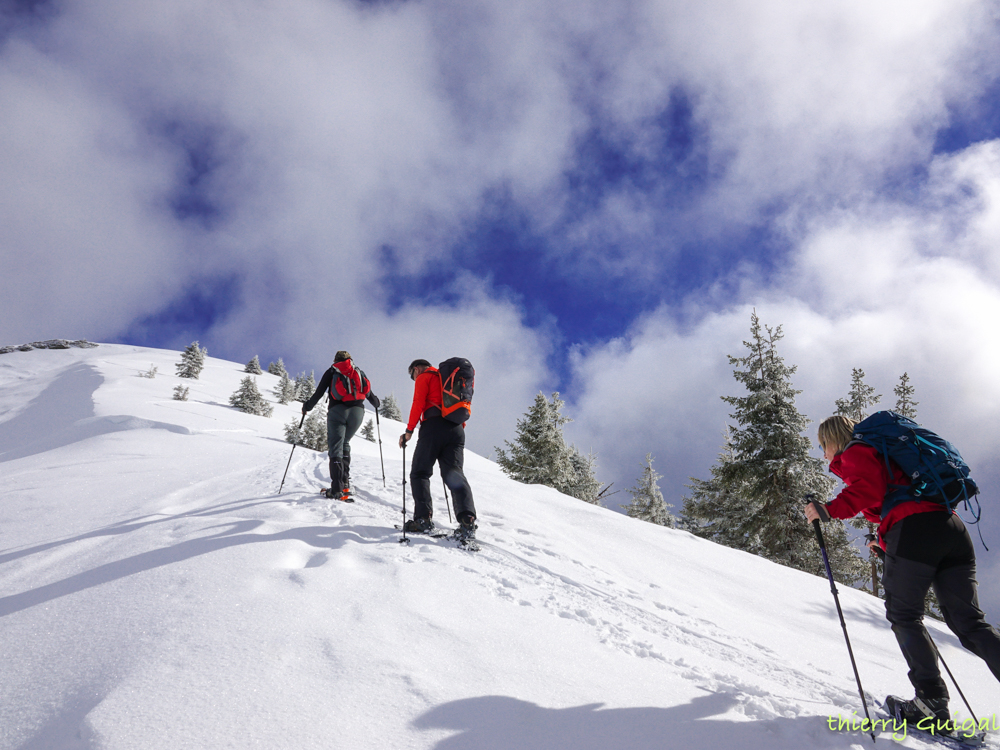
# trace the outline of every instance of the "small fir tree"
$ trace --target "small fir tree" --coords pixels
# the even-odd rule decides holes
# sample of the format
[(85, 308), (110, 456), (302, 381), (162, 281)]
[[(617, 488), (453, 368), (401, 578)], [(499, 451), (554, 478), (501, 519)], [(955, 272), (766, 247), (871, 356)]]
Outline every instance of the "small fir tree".
[(875, 389), (864, 382), (865, 372), (859, 368), (853, 368), (852, 373), (851, 385), (847, 399), (837, 399), (835, 403), (836, 409), (835, 414), (845, 416), (857, 422), (861, 421), (871, 414), (870, 407), (877, 405), (881, 398), (881, 394), (876, 394)]
[[(722, 397), (734, 410), (730, 416), (737, 424), (729, 433), (728, 456), (712, 470), (713, 478), (704, 483), (694, 479), (695, 497), (685, 503), (689, 515), (704, 517), (707, 537), (728, 540), (735, 546), (787, 566), (825, 576), (825, 568), (812, 528), (803, 520), (803, 499), (810, 495), (825, 499), (833, 489), (834, 481), (826, 475), (824, 463), (809, 455), (810, 441), (801, 434), (809, 422), (796, 408), (795, 397), (801, 392), (792, 388), (791, 377), (797, 368), (786, 365), (776, 348), (782, 336), (781, 327), (774, 329), (761, 325), (755, 311), (751, 317), (751, 340), (743, 342), (748, 351), (744, 357), (729, 357), (729, 362), (737, 367), (733, 376), (746, 388), (747, 395)], [(851, 585), (860, 578), (864, 569), (857, 554), (849, 542), (842, 522), (827, 523), (824, 535), (832, 567), (838, 580)], [(722, 506), (720, 515), (709, 515), (707, 509), (694, 509), (696, 501)]]
[(316, 389), (316, 382), (313, 370), (308, 376), (304, 372), (299, 374), (295, 380), (295, 393), (294, 400), (304, 403), (313, 395)]
[(731, 438), (731, 428), (727, 425), (724, 431), (723, 448), (716, 463), (710, 470), (713, 478), (706, 480), (692, 478), (688, 486), (692, 491), (691, 496), (684, 499), (682, 508), (680, 526), (696, 535), (726, 546), (762, 556), (763, 548), (756, 534), (751, 534), (745, 526), (747, 515), (747, 507), (743, 497), (746, 491), (732, 465), (736, 460)]
[(373, 419), (368, 419), (364, 426), (360, 431), (361, 436), (365, 439), (371, 442), (376, 442), (375, 427)]
[(647, 452), (642, 473), (635, 487), (628, 490), (632, 497), (631, 503), (622, 505), (628, 516), (659, 525), (673, 528), (676, 524), (676, 520), (669, 510), (672, 506), (666, 503), (658, 484), (658, 480), (661, 476), (653, 468), (653, 455)]
[[(304, 424), (303, 436), (304, 444), (314, 450), (321, 452), (328, 450), (328, 438), (327, 421), (325, 415), (326, 410), (321, 403), (319, 406), (311, 411), (307, 417)], [(323, 399), (324, 404), (326, 399)]]
[(181, 355), (181, 361), (176, 365), (177, 375), (184, 378), (198, 379), (204, 365), (207, 349), (198, 347), (200, 342), (196, 341), (185, 348)]
[(507, 450), (496, 447), (497, 463), (506, 474), (517, 481), (528, 484), (542, 484), (557, 488), (563, 487), (570, 483), (574, 473), (569, 457), (569, 451), (563, 436), (562, 425), (571, 420), (560, 413), (563, 403), (558, 392), (553, 392), (551, 402), (540, 392), (526, 414), (517, 423), (517, 435), (514, 442), (505, 441)]
[(270, 417), (273, 412), (273, 408), (263, 397), (257, 387), (255, 379), (248, 374), (241, 382), (240, 386), (230, 397), (229, 401), (231, 405), (246, 413), (266, 417)]
[(287, 377), (288, 375), (282, 359), (280, 358), (275, 362), (269, 363), (267, 370), (269, 373), (280, 377), (283, 375)]
[(577, 449), (566, 445), (561, 426), (571, 420), (560, 413), (564, 403), (555, 391), (550, 402), (542, 393), (537, 394), (534, 403), (517, 424), (517, 435), (514, 442), (504, 441), (508, 449), (496, 448), (497, 462), (506, 474), (517, 481), (529, 484), (541, 484), (552, 487), (565, 494), (599, 505), (602, 494), (601, 484), (594, 476), (593, 467), (595, 460), (593, 454), (587, 457), (582, 456)]
[(380, 416), (400, 422), (404, 422), (404, 418), (395, 398), (393, 394), (391, 393), (381, 400), (381, 404), (378, 410)]
[(149, 379), (154, 379), (158, 372), (158, 368), (151, 364), (149, 370), (145, 371), (141, 371), (137, 374), (141, 377)]
[(255, 355), (247, 364), (245, 367), (244, 372), (251, 374), (258, 375), (263, 374), (263, 372), (260, 365), (259, 356)]
[(894, 389), (894, 393), (897, 398), (894, 411), (902, 416), (915, 420), (917, 416), (917, 412), (916, 408), (920, 403), (913, 400), (915, 389), (910, 383), (909, 375), (905, 371), (900, 378), (899, 383)]
[(187, 401), (189, 393), (189, 388), (179, 384), (174, 388), (173, 393), (173, 399), (181, 401)]
[(285, 438), (287, 442), (292, 443), (321, 452), (328, 449), (326, 420), (323, 416), (323, 410), (319, 406), (323, 406), (322, 401), (317, 408), (313, 409), (302, 423), (300, 430), (299, 421), (293, 420), (284, 426)]
[(596, 462), (596, 457), (592, 452), (584, 457), (574, 446), (570, 446), (569, 451), (569, 461), (573, 471), (570, 481), (564, 488), (560, 488), (564, 493), (592, 504), (601, 506), (602, 484), (595, 476), (594, 469)]
[(295, 388), (294, 384), (289, 377), (287, 372), (282, 372), (279, 377), (279, 381), (272, 392), (279, 404), (286, 405), (294, 399), (295, 393)]

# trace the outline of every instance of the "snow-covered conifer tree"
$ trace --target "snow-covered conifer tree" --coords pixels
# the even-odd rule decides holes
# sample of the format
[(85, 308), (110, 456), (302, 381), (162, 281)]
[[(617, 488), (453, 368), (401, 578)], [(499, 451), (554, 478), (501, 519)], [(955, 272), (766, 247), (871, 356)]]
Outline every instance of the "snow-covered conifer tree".
[(283, 375), (287, 376), (288, 374), (284, 365), (282, 358), (280, 358), (275, 362), (269, 363), (267, 371), (271, 374), (279, 376)]
[(632, 497), (632, 502), (622, 506), (630, 517), (668, 527), (675, 527), (676, 520), (669, 510), (672, 506), (666, 503), (658, 484), (658, 480), (661, 476), (653, 468), (653, 458), (651, 453), (647, 453), (642, 473), (635, 487), (628, 490)]
[(229, 401), (231, 405), (246, 413), (267, 417), (270, 417), (273, 412), (273, 408), (263, 397), (257, 387), (255, 379), (248, 374), (241, 382), (240, 386), (230, 397)]
[(313, 370), (308, 376), (303, 372), (298, 375), (295, 380), (295, 393), (294, 400), (304, 403), (312, 396), (316, 389), (316, 382)]
[(173, 395), (173, 399), (181, 401), (187, 401), (189, 393), (189, 388), (179, 384), (174, 388)]
[(181, 361), (175, 366), (179, 377), (198, 379), (201, 371), (203, 369), (205, 358), (207, 354), (207, 349), (198, 347), (200, 342), (196, 341), (185, 348), (181, 355)]
[(602, 483), (595, 477), (594, 468), (596, 457), (592, 452), (584, 457), (573, 445), (568, 448), (568, 458), (573, 471), (571, 478), (564, 487), (557, 487), (560, 491), (589, 503), (601, 506), (601, 495)]
[(306, 418), (303, 429), (302, 444), (314, 450), (322, 452), (328, 450), (328, 436), (325, 404), (327, 399), (323, 397), (317, 407), (313, 409)]
[(260, 356), (256, 355), (246, 364), (244, 372), (251, 374), (258, 375), (263, 374), (260, 364), (259, 357)]
[(915, 389), (910, 383), (909, 375), (905, 371), (900, 378), (899, 383), (894, 389), (894, 393), (897, 398), (894, 411), (902, 416), (915, 420), (917, 416), (917, 412), (916, 408), (920, 403), (913, 400)]
[(368, 419), (360, 431), (362, 437), (371, 442), (376, 442), (375, 427), (373, 419)]
[(723, 437), (723, 448), (716, 463), (710, 470), (713, 478), (705, 480), (692, 477), (688, 486), (692, 491), (691, 497), (684, 498), (679, 526), (697, 535), (723, 545), (762, 556), (763, 548), (756, 534), (750, 534), (745, 526), (748, 510), (740, 480), (731, 466), (735, 460), (734, 451), (731, 440), (731, 429), (727, 424)]
[[(805, 521), (802, 509), (806, 495), (827, 499), (836, 482), (826, 474), (824, 462), (809, 455), (810, 441), (801, 434), (809, 422), (796, 408), (795, 397), (801, 392), (793, 388), (790, 379), (796, 368), (785, 364), (775, 348), (782, 335), (781, 328), (762, 327), (755, 311), (751, 318), (751, 340), (743, 342), (748, 351), (744, 357), (728, 357), (731, 364), (738, 366), (733, 375), (746, 389), (747, 395), (722, 397), (735, 410), (730, 415), (737, 425), (731, 428), (725, 459), (712, 468), (713, 479), (704, 482), (693, 480), (694, 497), (685, 502), (686, 516), (700, 520), (702, 535), (754, 553), (780, 564), (825, 576), (825, 569), (813, 530)], [(860, 579), (864, 571), (863, 563), (848, 541), (843, 523), (834, 521), (825, 525), (824, 536), (834, 573), (840, 581), (850, 584)], [(708, 503), (703, 509), (694, 504)]]
[(871, 414), (870, 407), (874, 406), (881, 400), (881, 394), (876, 394), (874, 387), (868, 385), (864, 382), (865, 374), (863, 370), (855, 367), (852, 371), (851, 385), (847, 399), (837, 399), (835, 403), (836, 409), (835, 414), (845, 416), (857, 422), (861, 421)]
[(566, 485), (573, 474), (561, 426), (570, 420), (559, 412), (564, 403), (557, 392), (553, 393), (551, 403), (541, 392), (536, 395), (535, 402), (517, 423), (517, 434), (514, 442), (505, 441), (507, 450), (496, 447), (497, 463), (506, 474), (517, 481), (529, 484), (542, 484), (554, 487)]
[(381, 416), (390, 419), (400, 422), (405, 422), (404, 417), (393, 394), (391, 393), (382, 399), (380, 407), (378, 411)]
[(564, 403), (555, 391), (550, 402), (542, 393), (537, 394), (534, 403), (517, 424), (517, 435), (514, 442), (504, 441), (508, 449), (496, 448), (497, 462), (506, 474), (517, 481), (529, 484), (544, 484), (566, 494), (600, 505), (600, 482), (593, 477), (594, 456), (584, 457), (574, 448), (566, 446), (561, 426), (571, 420), (560, 413)]
[(289, 403), (294, 399), (295, 393), (295, 387), (288, 375), (288, 373), (283, 371), (279, 377), (279, 381), (272, 392), (279, 404), (285, 405)]

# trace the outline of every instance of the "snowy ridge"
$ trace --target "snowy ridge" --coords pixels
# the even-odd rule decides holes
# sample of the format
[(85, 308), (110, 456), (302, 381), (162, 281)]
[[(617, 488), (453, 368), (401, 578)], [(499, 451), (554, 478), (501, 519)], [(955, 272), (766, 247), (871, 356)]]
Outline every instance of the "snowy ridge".
[[(240, 413), (226, 403), (244, 375), (242, 365), (209, 358), (198, 381), (173, 377), (179, 353), (104, 344), (95, 349), (11, 352), (0, 361), (0, 488), (3, 494), (0, 558), (0, 750), (38, 748), (549, 748), (843, 748), (868, 746), (865, 734), (829, 731), (826, 716), (862, 711), (827, 582), (675, 531), (646, 524), (539, 487), (514, 484), (486, 459), (468, 453), (466, 467), (480, 514), (481, 553), (472, 554), (420, 536), (400, 546), (402, 452), (394, 445), (402, 425), (381, 420), (387, 487), (383, 487), (377, 444), (353, 439), (354, 505), (322, 499), (317, 492), (328, 480), (325, 455), (297, 447), (282, 494), (276, 494), (290, 452), (281, 427), (299, 415), (298, 405), (278, 406), (270, 419)], [(840, 591), (864, 686), (870, 694), (908, 693), (905, 670), (879, 601), (857, 591)], [(981, 719), (1000, 709), (1000, 687), (982, 664), (935, 623), (934, 637)], [(434, 479), (437, 523), (448, 522), (438, 479)], [(170, 399), (178, 381), (191, 388), (187, 403)], [(278, 377), (256, 376), (268, 397)], [(909, 735), (901, 744), (920, 748), (934, 744)], [(138, 376), (152, 365), (160, 370), (154, 380)], [(968, 716), (956, 695), (952, 709)]]

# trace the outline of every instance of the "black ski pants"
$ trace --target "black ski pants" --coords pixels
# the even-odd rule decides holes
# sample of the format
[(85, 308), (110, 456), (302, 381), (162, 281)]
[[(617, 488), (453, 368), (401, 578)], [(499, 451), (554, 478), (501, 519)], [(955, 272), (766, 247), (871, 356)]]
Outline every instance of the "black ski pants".
[(410, 475), (414, 504), (414, 519), (430, 519), (433, 515), (430, 481), (436, 461), (439, 466), (444, 482), (451, 491), (455, 515), (460, 519), (466, 514), (476, 515), (472, 492), (464, 473), (464, 459), (465, 431), (463, 426), (440, 417), (430, 417), (421, 423), (412, 462)]
[(1000, 635), (987, 622), (978, 602), (975, 553), (971, 538), (963, 522), (957, 515), (944, 512), (926, 512), (905, 517), (891, 528), (886, 537), (885, 569), (883, 579), (886, 613), (909, 669), (908, 675), (918, 697), (931, 699), (948, 698), (948, 690), (941, 676), (932, 642), (923, 624), (924, 604), (927, 591), (933, 587), (946, 623), (964, 647), (984, 660), (994, 675), (1000, 681)]
[(328, 451), (332, 490), (339, 492), (349, 485), (350, 455), (350, 440), (358, 430), (364, 418), (364, 407), (361, 401), (349, 403), (339, 402), (331, 402), (327, 415)]

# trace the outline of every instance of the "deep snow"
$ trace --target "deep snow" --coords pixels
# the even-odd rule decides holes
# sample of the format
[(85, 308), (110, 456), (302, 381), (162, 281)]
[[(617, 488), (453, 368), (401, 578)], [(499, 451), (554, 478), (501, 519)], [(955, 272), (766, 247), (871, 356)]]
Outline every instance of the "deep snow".
[[(242, 414), (226, 403), (244, 375), (242, 365), (210, 358), (198, 381), (173, 376), (179, 352), (102, 344), (99, 348), (0, 354), (0, 749), (78, 748), (384, 748), (602, 750), (609, 748), (739, 748), (743, 750), (868, 747), (866, 734), (830, 731), (825, 717), (862, 711), (827, 581), (566, 497), (548, 488), (515, 483), (479, 455), (467, 454), (467, 471), (480, 515), (480, 554), (415, 537), (410, 547), (399, 544), (402, 456), (395, 444), (402, 425), (381, 420), (386, 480), (384, 488), (377, 444), (353, 440), (355, 505), (321, 499), (316, 492), (327, 477), (325, 455), (296, 448), (283, 493), (276, 494), (290, 451), (281, 427), (298, 416), (297, 405), (277, 406), (271, 419)], [(865, 689), (873, 695), (909, 694), (905, 668), (876, 598), (841, 587), (841, 597)], [(934, 623), (932, 633), (981, 719), (1000, 711), (1000, 687), (980, 661), (963, 650), (950, 633)], [(190, 386), (189, 402), (171, 400), (177, 382)], [(278, 378), (264, 373), (256, 379), (267, 396)], [(440, 492), (435, 520), (448, 522)], [(908, 735), (907, 748), (933, 745)], [(160, 369), (156, 379), (138, 377), (153, 365)], [(952, 707), (964, 718), (968, 714), (955, 694)], [(892, 746), (888, 731), (877, 745)]]

